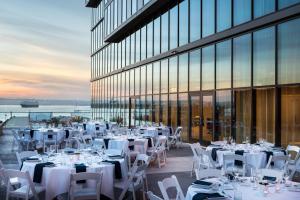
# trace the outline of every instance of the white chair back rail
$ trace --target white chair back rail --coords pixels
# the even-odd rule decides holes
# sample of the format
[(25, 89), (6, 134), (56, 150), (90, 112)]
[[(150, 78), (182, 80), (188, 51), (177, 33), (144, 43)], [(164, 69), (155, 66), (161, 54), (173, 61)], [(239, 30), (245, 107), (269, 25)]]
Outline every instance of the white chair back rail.
[[(245, 160), (244, 156), (235, 154), (224, 154), (223, 157), (223, 168), (225, 172), (225, 173), (232, 172), (234, 172), (231, 170), (234, 170), (239, 169), (239, 172), (242, 173), (243, 176), (245, 176), (246, 170), (246, 158)], [(235, 161), (239, 161), (242, 162), (242, 167), (239, 168), (239, 166), (235, 165)]]
[(175, 175), (173, 175), (169, 178), (166, 178), (161, 181), (158, 182), (159, 187), (164, 199), (165, 200), (170, 200), (170, 198), (167, 192), (168, 189), (171, 188), (175, 188), (176, 190), (176, 200), (184, 200), (185, 198), (181, 188), (177, 179)]
[(286, 149), (287, 153), (290, 154), (291, 154), (291, 158), (290, 161), (295, 163), (299, 158), (300, 156), (300, 147), (291, 145), (288, 145)]
[(197, 180), (199, 180), (209, 178), (218, 178), (222, 176), (222, 171), (218, 169), (198, 169), (196, 172), (196, 176)]
[(272, 161), (273, 163), (280, 162), (284, 162), (283, 167), (283, 168), (279, 170), (285, 170), (287, 166), (290, 159), (290, 155), (271, 155), (268, 161), (266, 168), (268, 169), (272, 168)]
[(21, 168), (24, 160), (27, 158), (34, 156), (37, 156), (38, 154), (39, 153), (35, 150), (36, 151), (30, 151), (16, 152), (16, 155), (19, 167)]
[[(80, 173), (77, 173), (71, 174), (70, 179), (69, 198), (71, 200), (82, 200), (95, 199), (100, 200), (101, 188), (103, 173), (93, 173), (84, 172)], [(83, 186), (82, 186), (78, 188), (77, 180), (78, 181), (84, 181), (94, 181), (95, 183), (93, 188), (83, 188)]]

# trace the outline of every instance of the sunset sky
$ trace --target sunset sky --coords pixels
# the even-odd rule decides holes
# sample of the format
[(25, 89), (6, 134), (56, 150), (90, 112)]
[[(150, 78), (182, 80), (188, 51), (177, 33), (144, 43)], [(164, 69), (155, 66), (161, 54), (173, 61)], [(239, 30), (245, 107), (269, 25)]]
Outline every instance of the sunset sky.
[(18, 98), (61, 99), (90, 100), (90, 61), (89, 57), (90, 51), (90, 9), (84, 7), (84, 0), (7, 0), (1, 1), (0, 12), (0, 98)]

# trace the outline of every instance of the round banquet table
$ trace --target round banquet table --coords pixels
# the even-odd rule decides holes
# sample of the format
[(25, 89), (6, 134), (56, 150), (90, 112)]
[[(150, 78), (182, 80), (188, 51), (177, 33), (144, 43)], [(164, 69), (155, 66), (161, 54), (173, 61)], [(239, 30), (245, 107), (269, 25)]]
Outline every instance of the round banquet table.
[[(287, 190), (284, 185), (281, 185), (280, 191), (278, 192), (275, 191), (275, 186), (269, 187), (269, 192), (266, 196), (264, 195), (262, 186), (260, 186), (256, 189), (253, 189), (252, 185), (251, 184), (246, 184), (244, 185), (238, 184), (236, 190), (242, 193), (242, 200), (285, 200), (283, 199), (292, 200), (298, 200), (300, 196), (300, 192), (292, 191)], [(193, 200), (194, 195), (195, 195), (199, 192), (208, 193), (210, 192), (206, 189), (198, 188), (191, 185), (188, 189), (185, 200)], [(228, 199), (233, 199), (234, 197), (234, 191), (235, 190), (232, 189), (228, 190), (224, 190), (226, 194), (230, 196)], [(214, 182), (215, 178), (210, 178), (212, 179), (207, 179), (205, 180), (210, 181)], [(291, 184), (300, 184), (294, 182)]]
[[(46, 189), (46, 200), (51, 200), (60, 194), (67, 193), (69, 189), (70, 183), (70, 174), (76, 172), (75, 168), (72, 164), (60, 165), (59, 164), (54, 167), (44, 167), (43, 170), (41, 183)], [(93, 163), (87, 166), (86, 171), (89, 172), (98, 172), (102, 171), (103, 175), (101, 189), (101, 193), (110, 198), (114, 200), (114, 165), (110, 163), (103, 162), (99, 163)], [(33, 179), (36, 162), (32, 162), (24, 161), (21, 171), (28, 171)], [(121, 170), (123, 179), (127, 176), (128, 172), (125, 160), (123, 159), (114, 159), (114, 161), (119, 161), (121, 166)]]

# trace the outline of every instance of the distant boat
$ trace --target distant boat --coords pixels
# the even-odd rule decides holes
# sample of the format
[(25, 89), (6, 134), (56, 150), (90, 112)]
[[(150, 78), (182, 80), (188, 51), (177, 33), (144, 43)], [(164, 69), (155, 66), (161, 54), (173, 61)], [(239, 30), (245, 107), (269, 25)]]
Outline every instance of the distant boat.
[(34, 108), (39, 107), (39, 105), (38, 101), (34, 100), (24, 100), (26, 101), (22, 101), (20, 104), (22, 108)]

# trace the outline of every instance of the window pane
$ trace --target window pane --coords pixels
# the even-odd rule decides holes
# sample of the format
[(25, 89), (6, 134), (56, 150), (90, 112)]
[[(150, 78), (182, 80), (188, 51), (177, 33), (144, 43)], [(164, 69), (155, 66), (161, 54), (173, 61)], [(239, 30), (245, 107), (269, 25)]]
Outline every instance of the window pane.
[(146, 101), (146, 119), (147, 123), (152, 122), (152, 95), (149, 95), (145, 98), (147, 98)]
[(155, 40), (154, 45), (154, 55), (158, 55), (160, 52), (160, 43), (161, 45), (160, 38), (160, 17), (159, 17), (155, 19), (154, 22), (154, 42)]
[(218, 89), (227, 88), (231, 88), (231, 40), (229, 40), (224, 42), (216, 44), (216, 88)]
[(170, 10), (170, 49), (176, 48), (178, 45), (178, 6), (176, 6)]
[(179, 86), (179, 92), (186, 92), (188, 89), (188, 53), (186, 53), (184, 54), (179, 56), (179, 83), (178, 88)]
[(199, 0), (190, 0), (190, 40), (191, 42), (196, 40), (200, 39), (201, 35), (201, 1)]
[(203, 0), (202, 3), (202, 14), (203, 12), (202, 18), (203, 16), (202, 23), (202, 37), (205, 37), (214, 33), (214, 31), (215, 23), (214, 25), (215, 19), (215, 13), (214, 15), (215, 7), (215, 1), (209, 0)]
[(267, 85), (271, 85), (275, 83), (275, 30), (273, 26), (272, 28), (270, 28), (254, 32), (253, 37), (253, 81), (255, 86)]
[(131, 44), (130, 42), (131, 46), (130, 55), (131, 55), (130, 58), (130, 64), (134, 64), (135, 62), (135, 34), (133, 33), (130, 38), (131, 38)]
[(170, 94), (169, 96), (170, 118), (170, 124), (174, 131), (176, 130), (177, 126), (177, 94)]
[(136, 33), (136, 62), (139, 62), (140, 60), (140, 50), (141, 46), (139, 45), (141, 45), (140, 38), (140, 31), (139, 29)]
[(168, 91), (168, 59), (164, 59), (166, 60), (162, 60), (161, 63), (161, 93), (167, 93)]
[(157, 94), (159, 93), (160, 81), (160, 62), (155, 62), (153, 65), (153, 94)]
[(214, 45), (211, 45), (211, 46), (203, 48), (202, 51), (202, 90), (207, 90), (214, 89), (214, 50)]
[(239, 91), (234, 91), (235, 112), (236, 119), (235, 120), (235, 124), (234, 128), (235, 128), (236, 139), (236, 143), (242, 143), (246, 138), (250, 139), (251, 127), (251, 91), (249, 90), (243, 90)]
[(270, 13), (275, 11), (275, 0), (254, 0), (254, 18), (256, 18)]
[(281, 89), (281, 140), (282, 146), (286, 147), (289, 144), (299, 144), (300, 140), (300, 111), (299, 113), (300, 107), (300, 87), (298, 86), (296, 87), (285, 87)]
[(135, 76), (134, 69), (133, 69), (131, 70), (130, 71), (130, 96), (133, 96), (134, 94), (135, 89), (134, 85), (135, 81), (134, 83), (135, 79), (134, 80)]
[(146, 26), (144, 26), (141, 30), (141, 60), (147, 59), (146, 58), (146, 48), (147, 48), (146, 44), (147, 40), (146, 35), (147, 34), (146, 30)]
[(140, 95), (140, 68), (135, 68), (135, 95)]
[(179, 15), (180, 13), (179, 20), (179, 31), (180, 29), (179, 36), (179, 46), (183, 45), (188, 43), (188, 9), (188, 4), (189, 0), (183, 0), (179, 5)]
[(234, 25), (238, 25), (246, 22), (251, 20), (251, 0), (234, 0)]
[(222, 31), (231, 27), (231, 0), (217, 0), (217, 32), (218, 32)]
[(158, 123), (160, 122), (159, 115), (160, 115), (159, 110), (159, 95), (153, 95), (153, 122)]
[(130, 37), (129, 35), (126, 39), (126, 53), (125, 51), (126, 55), (126, 66), (129, 65), (130, 61)]
[(190, 82), (190, 86), (189, 84), (190, 89), (188, 90), (193, 91), (199, 91), (200, 89), (200, 68), (201, 63), (200, 50), (196, 50), (191, 52), (190, 53), (190, 77), (189, 75)]
[(178, 104), (179, 108), (178, 107), (179, 113), (178, 112), (179, 124), (180, 122), (179, 126), (181, 126), (183, 128), (182, 132), (182, 136), (181, 134), (183, 140), (186, 141), (188, 140), (188, 122), (189, 112), (188, 95), (185, 93), (181, 94), (179, 94), (179, 100)]
[(239, 37), (233, 39), (233, 87), (246, 87), (251, 85), (251, 36), (250, 34)]
[(300, 18), (292, 21), (287, 22), (278, 26), (278, 81), (280, 84), (295, 83), (300, 83), (300, 69), (299, 65), (300, 61), (300, 37), (298, 37), (300, 34)]
[(177, 92), (177, 57), (173, 57), (169, 59), (169, 90), (170, 94), (172, 92)]
[(148, 58), (153, 56), (153, 22), (150, 22), (147, 26), (147, 58)]
[(256, 90), (256, 128), (255, 126), (256, 134), (256, 139), (262, 138), (267, 140), (268, 142), (275, 143), (275, 90), (273, 89), (260, 89)]
[(281, 9), (292, 5), (300, 2), (300, 0), (278, 0), (278, 8)]
[(150, 65), (147, 65), (147, 94), (152, 94), (152, 64), (148, 64)]
[(146, 92), (146, 66), (142, 66), (141, 69), (141, 95), (144, 95)]
[(164, 52), (168, 51), (169, 41), (169, 18), (168, 20), (169, 15), (167, 11), (166, 13), (162, 15), (161, 20), (161, 30), (162, 28), (161, 33), (161, 52)]
[(226, 90), (224, 91), (217, 91), (216, 94), (216, 131), (215, 135), (217, 138), (217, 140), (223, 140), (224, 137), (228, 137), (231, 136), (231, 92), (230, 90)]
[(168, 123), (168, 96), (166, 93), (165, 95), (161, 95), (161, 111), (162, 121), (160, 121), (164, 124), (162, 125), (167, 125)]

